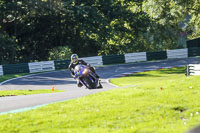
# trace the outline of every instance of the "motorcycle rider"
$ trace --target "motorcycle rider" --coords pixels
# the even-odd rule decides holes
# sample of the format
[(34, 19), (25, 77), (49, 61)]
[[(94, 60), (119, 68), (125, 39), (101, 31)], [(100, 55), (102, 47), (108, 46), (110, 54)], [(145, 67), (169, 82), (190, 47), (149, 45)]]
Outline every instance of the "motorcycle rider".
[[(91, 71), (95, 74), (98, 79), (100, 78), (95, 71), (93, 67), (91, 67), (91, 65), (87, 63), (83, 60), (78, 59), (78, 55), (76, 54), (72, 54), (71, 57), (71, 62), (68, 68), (69, 68), (69, 69), (71, 73), (71, 75), (75, 80), (76, 76), (75, 78), (74, 67), (75, 69), (76, 65), (81, 64), (88, 66)], [(77, 79), (77, 83), (78, 87), (82, 87), (83, 86), (79, 79)]]

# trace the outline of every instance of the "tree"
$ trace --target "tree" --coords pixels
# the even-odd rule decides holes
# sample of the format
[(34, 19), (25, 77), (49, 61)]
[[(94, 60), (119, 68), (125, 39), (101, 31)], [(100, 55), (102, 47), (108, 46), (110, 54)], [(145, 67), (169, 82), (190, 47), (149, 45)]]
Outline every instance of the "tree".
[(49, 59), (50, 60), (67, 60), (68, 59), (69, 60), (72, 54), (71, 49), (69, 47), (65, 46), (58, 46), (60, 47), (56, 47), (51, 50), (50, 51), (49, 56), (50, 54)]
[[(86, 0), (78, 0), (74, 1), (64, 0), (31, 0), (27, 1), (19, 0), (14, 0), (10, 1), (0, 0), (0, 33), (8, 35), (3, 39), (14, 39), (17, 46), (15, 57), (9, 62), (24, 62), (48, 60), (53, 58), (51, 54), (55, 49), (64, 50), (66, 46), (71, 49), (72, 53), (76, 53), (80, 56), (88, 56), (114, 54), (121, 54), (129, 52), (148, 51), (153, 51), (180, 48), (184, 46), (179, 46), (181, 33), (187, 33), (187, 38), (194, 38), (199, 36), (199, 27), (200, 23), (199, 16), (199, 2), (196, 0), (187, 1), (187, 0), (119, 0), (94, 0), (90, 1)], [(11, 45), (15, 50), (16, 46), (11, 44)]]
[(17, 46), (16, 39), (14, 37), (10, 37), (5, 33), (1, 33), (0, 36), (0, 47), (1, 45), (0, 50), (0, 64), (15, 63), (16, 59)]
[(199, 7), (200, 2), (196, 0), (189, 0), (191, 1), (185, 0), (145, 0), (143, 4), (143, 8), (149, 15), (154, 23), (149, 27), (149, 31), (147, 34), (149, 35), (150, 33), (150, 37), (153, 38), (153, 43), (161, 44), (161, 47), (165, 49), (173, 49), (179, 47), (184, 47), (179, 45), (178, 43), (181, 37), (182, 38), (183, 38), (182, 34), (186, 35), (187, 34), (188, 35), (184, 37), (193, 38), (195, 35), (196, 37), (200, 34), (196, 34), (199, 28), (199, 17), (200, 5)]

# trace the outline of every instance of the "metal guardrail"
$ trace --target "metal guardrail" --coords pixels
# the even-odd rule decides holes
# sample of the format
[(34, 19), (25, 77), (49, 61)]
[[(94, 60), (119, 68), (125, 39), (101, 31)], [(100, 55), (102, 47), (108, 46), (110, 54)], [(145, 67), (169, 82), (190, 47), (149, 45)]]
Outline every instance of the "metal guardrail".
[(85, 57), (79, 58), (90, 64), (93, 66), (99, 66), (103, 65), (103, 61), (102, 56), (95, 56), (91, 57)]
[(179, 58), (188, 58), (188, 49), (186, 48), (184, 49), (177, 49), (171, 50), (167, 50), (167, 57), (168, 59)]
[(30, 72), (29, 69), (28, 63), (22, 63), (18, 64), (4, 64), (2, 65), (3, 71), (3, 73), (4, 75), (11, 74), (25, 73), (29, 73)]
[(27, 64), (29, 65), (29, 67), (30, 73), (39, 72), (46, 71), (50, 71), (55, 70), (54, 61), (44, 61), (42, 62), (36, 62)]
[(57, 70), (64, 69), (68, 69), (69, 63), (70, 65), (70, 60), (55, 60), (54, 63), (56, 71)]
[(158, 60), (168, 59), (167, 58), (167, 52), (165, 51), (158, 51), (154, 52), (149, 52), (145, 53), (147, 54), (147, 61)]
[(193, 48), (188, 48), (188, 57), (191, 57), (200, 56), (200, 47), (191, 47)]
[(186, 66), (186, 76), (195, 75), (200, 75), (200, 64), (190, 64)]
[[(86, 62), (91, 64), (93, 66), (100, 66), (102, 65), (113, 64), (128, 63), (141, 61), (158, 60), (166, 59), (181, 58), (186, 58), (196, 56), (200, 56), (200, 48), (192, 48), (190, 49), (187, 48), (183, 49), (177, 49), (164, 51), (158, 52), (145, 52), (129, 53), (118, 55), (106, 55), (102, 56), (84, 57), (80, 58), (86, 61)], [(29, 73), (37, 72), (63, 69), (67, 69), (70, 62), (70, 60), (57, 60), (55, 61), (46, 61), (29, 63), (15, 64), (8, 64), (0, 65), (0, 76), (2, 75), (20, 73)], [(188, 71), (188, 75), (195, 75), (190, 70), (191, 74)], [(199, 72), (195, 72), (196, 75)]]
[(147, 59), (146, 52), (139, 52), (137, 53), (129, 53), (125, 54), (125, 62), (128, 63), (140, 61), (147, 61)]
[(3, 74), (3, 69), (1, 64), (0, 66), (0, 76), (4, 75)]
[(125, 58), (124, 54), (120, 54), (116, 55), (103, 55), (102, 57), (103, 61), (103, 65), (116, 64), (126, 63), (125, 62)]

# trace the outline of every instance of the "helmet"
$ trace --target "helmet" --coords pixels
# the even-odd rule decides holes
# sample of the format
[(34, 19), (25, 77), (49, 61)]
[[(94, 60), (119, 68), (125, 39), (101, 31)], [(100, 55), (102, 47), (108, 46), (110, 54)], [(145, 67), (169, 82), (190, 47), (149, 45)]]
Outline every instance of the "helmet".
[(71, 56), (71, 60), (73, 64), (76, 64), (78, 61), (78, 55), (76, 54), (72, 54)]

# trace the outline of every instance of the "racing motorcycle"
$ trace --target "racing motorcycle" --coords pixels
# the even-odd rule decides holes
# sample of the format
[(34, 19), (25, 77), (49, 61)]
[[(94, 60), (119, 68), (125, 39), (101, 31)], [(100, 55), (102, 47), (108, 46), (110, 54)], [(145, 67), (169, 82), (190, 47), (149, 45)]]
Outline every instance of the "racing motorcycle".
[(76, 66), (74, 70), (75, 76), (75, 78), (78, 78), (83, 85), (87, 88), (90, 89), (103, 88), (103, 86), (101, 84), (99, 79), (95, 77), (97, 76), (90, 70), (88, 66), (81, 64), (80, 64)]

